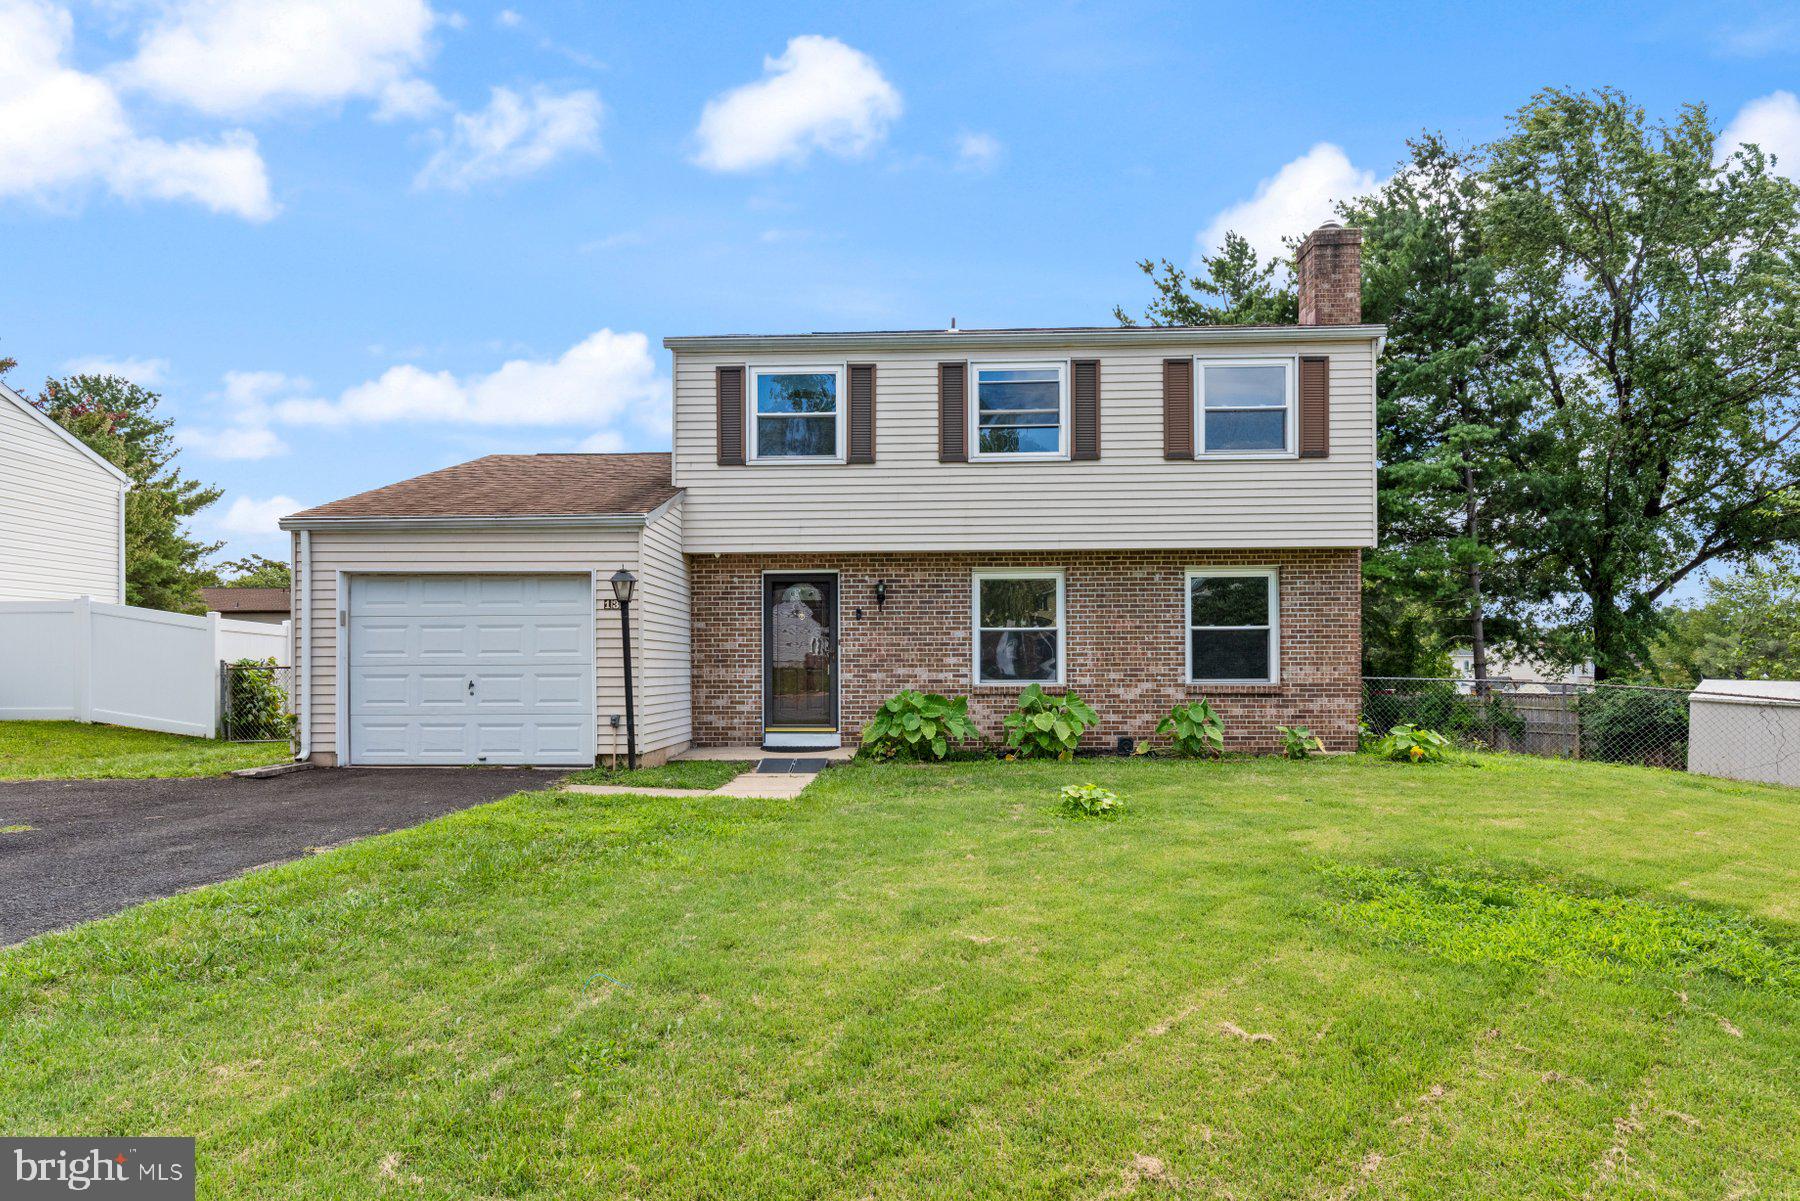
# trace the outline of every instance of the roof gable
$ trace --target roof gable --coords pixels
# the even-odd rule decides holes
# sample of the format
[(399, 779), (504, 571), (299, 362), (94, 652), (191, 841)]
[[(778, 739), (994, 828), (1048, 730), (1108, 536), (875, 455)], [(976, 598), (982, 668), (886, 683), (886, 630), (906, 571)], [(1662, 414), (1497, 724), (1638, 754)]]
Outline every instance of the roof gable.
[(95, 451), (79, 438), (42, 412), (17, 392), (4, 383), (0, 383), (0, 401), (10, 402), (93, 463), (98, 465), (128, 489), (133, 486), (133, 482), (127, 474)]

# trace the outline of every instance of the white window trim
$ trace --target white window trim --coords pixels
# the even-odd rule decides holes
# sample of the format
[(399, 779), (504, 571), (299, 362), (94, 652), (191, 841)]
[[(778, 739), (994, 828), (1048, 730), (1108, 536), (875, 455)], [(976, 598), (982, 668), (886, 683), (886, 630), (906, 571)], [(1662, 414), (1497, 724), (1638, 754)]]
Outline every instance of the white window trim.
[[(1194, 420), (1196, 457), (1220, 460), (1297, 459), (1297, 356), (1214, 356), (1196, 358), (1194, 364)], [(1286, 384), (1285, 393), (1284, 448), (1280, 450), (1260, 451), (1230, 450), (1208, 451), (1205, 444), (1206, 424), (1205, 369), (1209, 366), (1277, 366), (1285, 368)]]
[[(1068, 646), (1066, 623), (1066, 580), (1062, 569), (1020, 569), (979, 570), (972, 573), (971, 590), (971, 679), (976, 687), (1023, 688), (1032, 684), (1061, 686), (1065, 680)], [(1055, 627), (1058, 637), (1057, 672), (1054, 680), (990, 680), (983, 678), (981, 670), (981, 584), (987, 580), (1027, 579), (1051, 578), (1056, 581), (1056, 614)], [(994, 629), (1010, 629), (1015, 627), (990, 627)], [(1016, 627), (1020, 629), (1036, 629), (1041, 627)]]
[[(1071, 439), (1070, 430), (1069, 368), (1068, 360), (991, 360), (969, 362), (967, 433), (969, 452), (972, 461), (1001, 462), (1037, 462), (1069, 460)], [(1053, 369), (1058, 372), (1058, 450), (1054, 452), (984, 452), (980, 450), (980, 406), (979, 393), (980, 373), (985, 370), (1040, 370)]]
[[(749, 365), (746, 372), (745, 404), (746, 408), (746, 462), (752, 464), (821, 464), (845, 462), (847, 391), (847, 366), (843, 363), (799, 363), (791, 364)], [(757, 382), (761, 376), (784, 374), (832, 374), (835, 378), (835, 452), (831, 455), (764, 455), (760, 454), (758, 415), (756, 404)]]
[[(1191, 685), (1271, 685), (1280, 683), (1280, 592), (1278, 568), (1271, 566), (1189, 568), (1184, 575), (1182, 600), (1185, 670), (1186, 682)], [(1266, 577), (1268, 587), (1269, 621), (1267, 627), (1269, 633), (1268, 670), (1265, 678), (1195, 678), (1192, 635), (1195, 629), (1263, 629), (1262, 625), (1196, 627), (1193, 622), (1192, 607), (1192, 583), (1196, 578), (1221, 578)]]

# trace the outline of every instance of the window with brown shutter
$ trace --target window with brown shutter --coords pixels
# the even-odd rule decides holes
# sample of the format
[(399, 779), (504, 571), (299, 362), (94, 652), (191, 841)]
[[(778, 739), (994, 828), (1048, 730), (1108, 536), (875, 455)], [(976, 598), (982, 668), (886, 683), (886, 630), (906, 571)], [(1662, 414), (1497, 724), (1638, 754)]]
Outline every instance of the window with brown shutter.
[(967, 434), (967, 382), (968, 366), (966, 362), (943, 362), (938, 365), (939, 427), (939, 462), (954, 463), (968, 462)]
[(716, 369), (717, 461), (720, 466), (745, 466), (745, 431), (744, 366), (721, 366)]
[(873, 464), (875, 460), (875, 406), (876, 368), (874, 364), (850, 364), (848, 368), (849, 376), (848, 441), (847, 462), (853, 464)]
[(1194, 412), (1193, 361), (1189, 358), (1163, 360), (1163, 397), (1164, 459), (1181, 460), (1194, 458)]
[(1327, 458), (1329, 453), (1329, 359), (1321, 357), (1300, 357), (1298, 384), (1298, 454), (1300, 458)]
[(1098, 360), (1076, 360), (1071, 363), (1071, 459), (1079, 461), (1100, 460), (1100, 365)]

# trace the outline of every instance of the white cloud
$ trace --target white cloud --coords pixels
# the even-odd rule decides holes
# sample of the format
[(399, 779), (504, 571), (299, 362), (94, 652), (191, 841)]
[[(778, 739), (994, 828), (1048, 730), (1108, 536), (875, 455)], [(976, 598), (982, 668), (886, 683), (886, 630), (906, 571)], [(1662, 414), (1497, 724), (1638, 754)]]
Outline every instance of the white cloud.
[(277, 495), (261, 500), (242, 496), (234, 498), (223, 517), (218, 520), (217, 528), (226, 533), (244, 536), (263, 536), (279, 534), (277, 522), (282, 517), (306, 507), (290, 496)]
[(379, 121), (391, 121), (403, 119), (424, 119), (446, 108), (448, 104), (432, 84), (422, 79), (413, 78), (395, 80), (384, 86), (379, 95), (374, 117)]
[(1800, 182), (1800, 98), (1790, 91), (1777, 91), (1746, 103), (1724, 131), (1718, 143), (1717, 156), (1721, 162), (1742, 145), (1753, 143), (1778, 160), (1776, 170), (1789, 178)]
[(353, 97), (381, 97), (384, 109), (397, 114), (389, 88), (407, 87), (416, 68), (430, 55), (430, 32), (438, 19), (425, 0), (176, 0), (141, 38), (136, 57), (119, 69), (121, 79), (160, 98), (216, 116), (252, 114), (276, 108), (314, 106)]
[(862, 155), (880, 141), (903, 110), (901, 96), (869, 56), (833, 38), (805, 34), (791, 39), (780, 58), (764, 58), (765, 78), (717, 96), (706, 104), (696, 134), (699, 145), (694, 162), (713, 171), (741, 171), (783, 162), (802, 163), (816, 150), (840, 156)]
[(214, 431), (191, 427), (181, 430), (181, 440), (184, 446), (208, 457), (223, 460), (261, 460), (286, 453), (288, 446), (273, 430), (258, 426), (237, 426)]
[(0, 0), (0, 197), (15, 195), (51, 200), (99, 182), (121, 198), (191, 201), (213, 210), (260, 222), (276, 213), (265, 168), (253, 136), (242, 130), (228, 131), (217, 143), (192, 140), (173, 143), (137, 134), (109, 82), (63, 64), (73, 38), (69, 12), (45, 0)]
[(991, 134), (964, 131), (957, 138), (958, 166), (966, 171), (988, 172), (996, 166), (1003, 152), (1002, 144)]
[(510, 29), (519, 27), (523, 22), (523, 16), (515, 10), (508, 8), (500, 11), (495, 18), (495, 23), (497, 27)]
[(144, 387), (152, 387), (166, 380), (170, 364), (167, 359), (134, 357), (118, 358), (95, 356), (69, 360), (62, 367), (67, 375), (107, 375), (121, 377)]
[(1198, 236), (1199, 249), (1210, 252), (1219, 249), (1228, 230), (1242, 234), (1263, 257), (1282, 254), (1284, 238), (1303, 235), (1335, 216), (1332, 203), (1368, 193), (1380, 184), (1374, 173), (1356, 169), (1339, 146), (1321, 142), (1258, 185), (1252, 198), (1225, 209)]
[(1726, 26), (1714, 32), (1713, 39), (1715, 47), (1726, 56), (1751, 58), (1764, 56), (1790, 50), (1800, 43), (1800, 20), (1792, 17), (1762, 16), (1740, 24)]
[(415, 187), (438, 187), (460, 190), (479, 183), (535, 173), (566, 154), (600, 152), (599, 131), (604, 108), (597, 94), (586, 89), (559, 94), (537, 87), (525, 98), (508, 88), (495, 87), (488, 108), (476, 113), (458, 113), (450, 140), (430, 158), (415, 180)]
[(283, 400), (272, 406), (276, 420), (297, 424), (333, 425), (401, 421), (453, 422), (480, 425), (546, 425), (605, 424), (635, 414), (642, 407), (666, 404), (665, 381), (659, 377), (645, 334), (601, 329), (554, 360), (514, 359), (491, 373), (460, 378), (447, 371), (431, 372), (410, 364), (390, 368), (377, 379), (349, 388), (335, 401)]

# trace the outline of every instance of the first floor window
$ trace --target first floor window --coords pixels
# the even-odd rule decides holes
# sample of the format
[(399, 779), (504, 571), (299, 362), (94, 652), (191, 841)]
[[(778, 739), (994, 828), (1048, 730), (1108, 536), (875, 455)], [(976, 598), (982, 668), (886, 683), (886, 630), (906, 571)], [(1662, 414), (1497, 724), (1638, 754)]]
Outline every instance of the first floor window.
[(1251, 360), (1209, 360), (1198, 363), (1197, 399), (1201, 453), (1212, 455), (1276, 455), (1288, 453), (1292, 447), (1291, 429), (1294, 394), (1294, 373), (1291, 359)]
[(1061, 682), (1064, 585), (1060, 571), (977, 573), (974, 580), (974, 605), (976, 630), (975, 679), (980, 684), (1053, 683)]
[(1188, 603), (1189, 681), (1199, 683), (1274, 683), (1278, 677), (1278, 580), (1275, 568), (1191, 570), (1187, 576)]
[(974, 412), (976, 457), (1058, 457), (1064, 453), (1065, 398), (1063, 365), (1055, 364), (975, 365)]
[(840, 420), (841, 370), (834, 367), (785, 369), (753, 369), (751, 393), (754, 426), (752, 458), (759, 460), (780, 459), (834, 459), (840, 456)]

